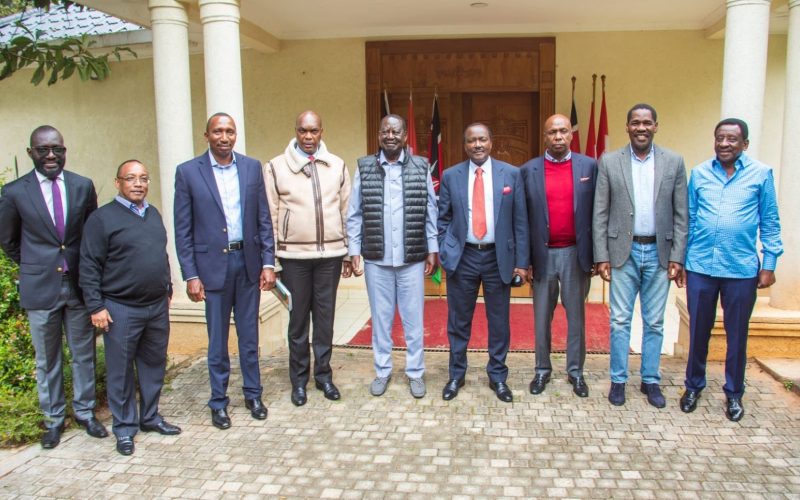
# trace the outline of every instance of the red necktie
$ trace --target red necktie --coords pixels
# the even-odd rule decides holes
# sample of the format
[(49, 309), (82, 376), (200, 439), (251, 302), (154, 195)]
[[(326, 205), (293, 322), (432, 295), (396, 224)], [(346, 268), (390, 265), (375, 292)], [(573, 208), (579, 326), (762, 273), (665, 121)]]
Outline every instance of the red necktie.
[(473, 189), (472, 216), (472, 229), (473, 233), (478, 240), (483, 239), (487, 232), (485, 208), (484, 187), (482, 176), (482, 170), (479, 166), (475, 172), (475, 177)]

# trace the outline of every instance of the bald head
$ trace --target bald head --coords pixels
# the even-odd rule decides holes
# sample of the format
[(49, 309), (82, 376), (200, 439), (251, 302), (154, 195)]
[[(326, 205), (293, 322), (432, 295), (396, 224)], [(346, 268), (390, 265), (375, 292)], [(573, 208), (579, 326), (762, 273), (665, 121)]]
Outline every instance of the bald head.
[(569, 149), (572, 138), (572, 127), (569, 119), (564, 115), (556, 114), (551, 116), (545, 121), (544, 132), (544, 143), (547, 151), (554, 159), (561, 160), (569, 153)]
[(299, 114), (296, 120), (296, 134), (297, 146), (305, 153), (309, 155), (314, 155), (318, 151), (323, 132), (321, 119), (317, 113), (311, 110), (307, 110)]

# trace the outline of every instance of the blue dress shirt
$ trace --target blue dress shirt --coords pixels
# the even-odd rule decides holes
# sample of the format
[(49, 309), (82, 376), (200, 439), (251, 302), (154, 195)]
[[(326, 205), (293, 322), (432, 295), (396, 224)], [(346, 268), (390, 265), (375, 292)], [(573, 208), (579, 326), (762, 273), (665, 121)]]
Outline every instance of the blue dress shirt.
[(655, 174), (654, 147), (652, 146), (645, 159), (639, 159), (631, 145), (630, 149), (631, 157), (631, 170), (634, 194), (634, 218), (633, 235), (638, 236), (656, 236), (655, 211)]
[(221, 199), (226, 222), (228, 238), (229, 242), (242, 241), (243, 237), (241, 198), (237, 165), (235, 153), (232, 153), (232, 162), (227, 165), (220, 165), (209, 150), (208, 154)]
[(143, 200), (142, 208), (140, 208), (134, 203), (130, 201), (119, 195), (117, 195), (114, 199), (137, 215), (143, 218), (149, 205), (147, 201)]
[[(742, 153), (736, 161), (734, 174), (729, 178), (720, 163), (714, 158), (699, 165), (692, 170), (688, 186), (689, 236), (685, 266), (690, 271), (720, 278), (754, 278), (761, 269), (774, 270), (778, 258), (783, 252), (780, 234), (780, 224), (772, 169)], [(759, 234), (762, 246), (763, 260), (760, 267), (756, 245)]]

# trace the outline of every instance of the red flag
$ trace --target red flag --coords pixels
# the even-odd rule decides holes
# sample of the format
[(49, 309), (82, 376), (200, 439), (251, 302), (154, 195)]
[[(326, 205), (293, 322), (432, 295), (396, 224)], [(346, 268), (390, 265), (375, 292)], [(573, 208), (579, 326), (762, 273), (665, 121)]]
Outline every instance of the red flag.
[(597, 144), (596, 148), (597, 158), (600, 158), (608, 146), (608, 123), (605, 93), (605, 75), (601, 75), (602, 89), (602, 97), (597, 140)]
[(581, 150), (580, 145), (580, 139), (578, 123), (578, 117), (576, 109), (574, 92), (575, 94), (575, 83), (576, 77), (572, 76), (572, 103), (570, 119), (571, 124), (572, 128), (572, 139), (570, 145), (570, 150), (579, 154)]
[(429, 162), (431, 170), (431, 175), (435, 191), (438, 193), (442, 170), (441, 163), (442, 153), (441, 128), (438, 105), (438, 95), (434, 93), (432, 118), (430, 128), (431, 132), (429, 150)]
[(413, 154), (417, 151), (417, 147), (415, 127), (414, 121), (413, 98), (413, 93), (410, 89), (409, 95), (409, 99), (407, 117), (407, 145), (411, 154)]
[(590, 115), (587, 141), (585, 154), (590, 157), (595, 158), (597, 157), (596, 150), (595, 123), (595, 85), (596, 75), (593, 75), (593, 96), (592, 98)]

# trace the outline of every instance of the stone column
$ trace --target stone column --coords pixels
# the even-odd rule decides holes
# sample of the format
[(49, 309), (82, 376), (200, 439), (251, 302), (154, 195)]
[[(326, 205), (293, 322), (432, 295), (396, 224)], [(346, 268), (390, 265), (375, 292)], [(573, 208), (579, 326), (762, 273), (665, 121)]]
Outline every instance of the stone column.
[(239, 25), (240, 13), (238, 0), (199, 0), (200, 17), (203, 28), (205, 74), (206, 108), (208, 116), (218, 112), (225, 112), (232, 116), (236, 122), (238, 135), (235, 149), (243, 154), (246, 150), (241, 67)]
[(784, 115), (781, 168), (786, 175), (780, 175), (779, 195), (778, 200), (781, 217), (782, 235), (785, 252), (779, 259), (779, 266), (776, 273), (777, 281), (770, 291), (770, 305), (777, 308), (800, 311), (800, 254), (800, 225), (797, 221), (796, 214), (800, 213), (800, 178), (789, 173), (796, 169), (800, 156), (800, 91), (800, 0), (790, 0), (788, 4), (789, 8), (789, 25), (787, 45), (786, 85)]
[(175, 0), (148, 0), (152, 26), (156, 119), (158, 143), (159, 177), (161, 192), (160, 208), (168, 236), (168, 248), (174, 292), (173, 300), (188, 302), (174, 246), (174, 234), (173, 211), (175, 171), (178, 164), (194, 157), (192, 130), (188, 27), (187, 13), (183, 4)]
[(722, 101), (721, 112), (722, 118), (735, 117), (743, 119), (749, 124), (750, 147), (748, 153), (758, 159), (762, 124), (766, 74), (770, 8), (770, 0), (727, 0), (724, 55)]

